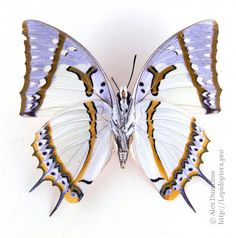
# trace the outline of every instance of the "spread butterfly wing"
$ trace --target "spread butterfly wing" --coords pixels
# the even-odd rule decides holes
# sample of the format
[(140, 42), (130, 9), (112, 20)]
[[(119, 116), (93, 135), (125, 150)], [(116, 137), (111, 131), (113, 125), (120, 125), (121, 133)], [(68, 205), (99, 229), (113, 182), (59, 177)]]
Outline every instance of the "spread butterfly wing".
[(53, 27), (38, 21), (31, 20), (23, 22), (23, 33), (26, 37), (25, 43), (26, 65), (25, 81), (21, 94), (22, 101), (20, 114), (24, 116), (39, 116), (44, 115), (48, 117), (53, 116), (53, 119), (47, 122), (36, 134), (33, 144), (34, 154), (39, 159), (39, 166), (43, 171), (42, 177), (39, 180), (33, 187), (31, 191), (35, 189), (41, 182), (48, 180), (60, 188), (61, 194), (57, 204), (51, 214), (53, 214), (64, 198), (68, 201), (74, 203), (81, 200), (87, 188), (93, 181), (109, 160), (112, 141), (109, 122), (111, 119), (111, 108), (113, 93), (101, 68), (91, 54), (81, 45), (65, 33)]
[(200, 169), (200, 165), (202, 162), (202, 154), (207, 151), (207, 145), (209, 141), (204, 130), (198, 125), (195, 119), (187, 114), (181, 109), (173, 105), (155, 100), (144, 100), (137, 105), (136, 110), (136, 120), (134, 132), (134, 139), (132, 144), (132, 148), (134, 153), (134, 157), (141, 166), (146, 174), (164, 199), (171, 200), (177, 197), (178, 194), (182, 194), (189, 205), (193, 208), (184, 191), (185, 184), (194, 176), (199, 176), (201, 177), (211, 184), (207, 178), (203, 174)]
[(100, 99), (111, 105), (111, 97), (108, 84), (104, 73), (101, 68), (91, 54), (79, 43), (63, 32), (53, 27), (41, 22), (33, 20), (28, 20), (23, 23), (23, 33), (26, 38), (25, 42), (26, 68), (25, 80), (21, 95), (22, 100), (20, 114), (26, 116), (44, 115), (48, 116), (52, 115), (73, 105), (83, 101)]
[(110, 157), (111, 145), (112, 141), (111, 137), (110, 128), (108, 122), (111, 116), (110, 107), (101, 101), (89, 101), (85, 103), (81, 103), (76, 107), (61, 113), (56, 117), (48, 122), (36, 133), (34, 143), (32, 144), (34, 151), (34, 155), (39, 159), (39, 168), (43, 169), (43, 174), (39, 181), (34, 186), (31, 191), (35, 189), (42, 181), (48, 180), (60, 188), (61, 194), (58, 202), (51, 214), (56, 210), (64, 198), (69, 202), (74, 203), (79, 202), (82, 198), (87, 188), (93, 181), (100, 171), (104, 168)]
[(206, 20), (193, 25), (179, 32), (169, 39), (155, 51), (147, 62), (142, 71), (134, 91), (135, 102), (137, 103), (143, 100), (143, 99), (158, 100), (183, 107), (194, 112), (204, 111), (205, 113), (220, 112), (220, 97), (221, 89), (218, 83), (216, 68), (216, 59), (218, 30), (218, 26), (216, 22), (212, 20)]

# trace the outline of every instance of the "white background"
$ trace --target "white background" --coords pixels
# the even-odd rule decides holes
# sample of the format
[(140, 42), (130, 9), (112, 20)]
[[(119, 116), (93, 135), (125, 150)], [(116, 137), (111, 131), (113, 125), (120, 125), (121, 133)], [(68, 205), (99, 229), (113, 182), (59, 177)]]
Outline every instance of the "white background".
[[(235, 154), (233, 150), (235, 146), (235, 120), (236, 72), (236, 8), (231, 1), (183, 0), (153, 1), (149, 0), (137, 1), (116, 1), (112, 0), (88, 1), (84, 0), (66, 1), (23, 0), (19, 1), (1, 0), (0, 5), (0, 39), (1, 43), (0, 110), (1, 115), (0, 128), (0, 237), (6, 238), (23, 237), (78, 237), (82, 238), (93, 237), (178, 237), (182, 236), (191, 237), (235, 237), (232, 225), (235, 213)], [(210, 207), (210, 187), (201, 178), (194, 178), (186, 187), (186, 192), (198, 213), (194, 214), (181, 197), (171, 202), (163, 200), (134, 161), (130, 157), (125, 170), (120, 170), (117, 157), (113, 156), (110, 162), (90, 188), (81, 203), (73, 205), (63, 202), (58, 211), (50, 218), (48, 216), (58, 199), (59, 191), (49, 183), (44, 183), (33, 193), (27, 192), (41, 175), (41, 171), (36, 169), (38, 159), (31, 157), (32, 151), (30, 145), (34, 138), (34, 133), (46, 120), (42, 118), (28, 119), (19, 117), (20, 101), (19, 93), (23, 84), (23, 76), (25, 72), (23, 38), (21, 34), (21, 22), (26, 19), (35, 19), (43, 21), (65, 31), (87, 47), (100, 63), (109, 77), (113, 76), (119, 84), (127, 82), (130, 74), (131, 65), (134, 54), (138, 55), (135, 78), (150, 54), (165, 40), (176, 32), (187, 26), (204, 19), (210, 18), (217, 20), (220, 27), (218, 50), (218, 65), (219, 81), (223, 91), (221, 99), (222, 112), (216, 115), (202, 116), (197, 116), (198, 121), (204, 126), (211, 141), (209, 145), (209, 152), (204, 155), (202, 169), (207, 176), (211, 178), (211, 171), (215, 171), (218, 179), (219, 163), (219, 150), (223, 148), (226, 161), (225, 166), (225, 192), (226, 206), (225, 225), (211, 224), (209, 211)]]

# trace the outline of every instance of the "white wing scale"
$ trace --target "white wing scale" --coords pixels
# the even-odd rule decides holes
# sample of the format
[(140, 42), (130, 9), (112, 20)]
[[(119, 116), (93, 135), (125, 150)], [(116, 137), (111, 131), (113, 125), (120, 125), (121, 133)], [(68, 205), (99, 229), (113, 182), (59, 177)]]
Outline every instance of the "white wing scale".
[(179, 32), (169, 39), (156, 50), (147, 62), (142, 71), (134, 91), (134, 95), (136, 104), (145, 98), (150, 100), (154, 99), (167, 102), (176, 105), (180, 106), (193, 112), (205, 111), (206, 113), (219, 112), (220, 110), (220, 102), (219, 102), (221, 90), (217, 80), (216, 63), (216, 58), (218, 31), (218, 26), (216, 22), (211, 20), (206, 20), (193, 25)]
[[(81, 200), (88, 186), (95, 178), (104, 167), (109, 160), (112, 140), (110, 127), (111, 113), (111, 105), (114, 100), (114, 96), (109, 84), (103, 71), (94, 58), (83, 46), (65, 33), (53, 27), (38, 21), (31, 20), (23, 22), (23, 33), (26, 37), (25, 43), (26, 65), (25, 83), (21, 92), (22, 101), (20, 114), (23, 116), (53, 116), (54, 118), (46, 123), (36, 134), (34, 144), (33, 142), (34, 155), (39, 159), (39, 166), (43, 171), (43, 175), (31, 190), (34, 190), (42, 181), (49, 180), (55, 185), (60, 188), (61, 195), (57, 204), (51, 214), (53, 214), (64, 198), (68, 201), (73, 203)], [(106, 144), (105, 149), (100, 145)]]
[(92, 55), (79, 43), (65, 33), (53, 27), (38, 21), (30, 20), (23, 23), (23, 33), (26, 37), (25, 43), (26, 65), (25, 83), (21, 92), (22, 101), (20, 114), (24, 116), (37, 116), (41, 115), (52, 116), (59, 112), (79, 103), (88, 100), (102, 100), (111, 105), (112, 96), (109, 89), (109, 84), (103, 71)]
[(204, 176), (199, 167), (202, 162), (201, 155), (207, 151), (207, 145), (209, 142), (204, 130), (197, 124), (195, 119), (187, 114), (183, 109), (193, 112), (205, 111), (205, 113), (220, 112), (220, 97), (221, 89), (217, 81), (216, 62), (216, 49), (218, 33), (218, 26), (216, 22), (211, 20), (206, 20), (193, 25), (179, 32), (169, 39), (156, 50), (147, 62), (142, 71), (134, 91), (136, 117), (134, 133), (133, 148), (134, 156), (148, 177), (152, 181), (163, 198), (171, 200), (182, 194), (189, 206), (195, 211), (188, 199), (184, 191), (185, 184), (190, 180), (192, 176), (200, 176), (208, 183), (213, 186), (209, 180)]
[[(60, 188), (61, 195), (57, 204), (51, 214), (56, 210), (64, 198), (70, 202), (77, 202), (81, 200), (88, 186), (105, 166), (109, 159), (112, 141), (110, 124), (112, 112), (111, 106), (116, 100), (110, 85), (104, 73), (98, 63), (84, 47), (62, 31), (41, 22), (29, 20), (23, 23), (23, 32), (26, 37), (25, 45), (26, 51), (26, 68), (25, 83), (21, 93), (22, 101), (20, 114), (25, 116), (54, 115), (59, 115), (48, 122), (37, 133), (33, 144), (34, 154), (39, 159), (39, 166), (43, 171), (43, 175), (31, 190), (34, 190), (43, 180), (49, 180)], [(195, 119), (176, 106), (195, 111), (201, 109), (208, 113), (221, 111), (219, 101), (221, 90), (217, 81), (216, 62), (216, 48), (218, 32), (218, 27), (216, 22), (209, 20), (193, 25), (177, 33), (156, 50), (150, 58), (141, 73), (133, 94), (136, 116), (132, 146), (136, 159), (164, 199), (171, 200), (182, 194), (189, 206), (194, 209), (188, 199), (184, 191), (185, 184), (194, 176), (200, 176), (212, 185), (200, 170), (201, 158), (202, 154), (207, 151), (207, 145), (209, 141), (203, 129), (196, 123)]]
[(202, 162), (202, 154), (207, 151), (207, 145), (209, 142), (204, 130), (196, 123), (196, 120), (181, 109), (173, 105), (155, 100), (144, 100), (137, 105), (136, 116), (137, 119), (134, 134), (134, 139), (133, 148), (134, 156), (143, 169), (146, 174), (153, 183), (163, 198), (170, 200), (174, 199), (180, 193), (186, 197), (184, 190), (185, 183), (191, 180), (191, 176), (200, 176), (211, 184), (207, 178), (202, 173), (199, 167)]
[[(68, 201), (73, 203), (78, 202), (81, 200), (89, 184), (91, 184), (95, 178), (107, 163), (110, 158), (111, 145), (112, 141), (110, 130), (110, 127), (106, 120), (110, 120), (110, 108), (104, 103), (100, 101), (89, 101), (62, 113), (47, 123), (36, 133), (35, 140), (33, 144), (34, 154), (39, 159), (39, 168), (43, 169), (43, 174), (39, 181), (32, 189), (33, 191), (43, 180), (49, 180), (59, 187), (61, 191), (60, 203), (64, 197)], [(102, 144), (106, 144), (107, 146), (103, 148)]]

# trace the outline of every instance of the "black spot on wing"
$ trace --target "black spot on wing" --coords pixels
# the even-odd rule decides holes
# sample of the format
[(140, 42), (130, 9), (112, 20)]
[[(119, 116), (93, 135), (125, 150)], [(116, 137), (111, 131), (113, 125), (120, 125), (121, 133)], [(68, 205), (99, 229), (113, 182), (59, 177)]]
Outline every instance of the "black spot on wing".
[(163, 179), (165, 178), (159, 177), (155, 179), (150, 179), (151, 182), (155, 183), (161, 180), (165, 180)]
[(82, 182), (88, 184), (89, 185), (94, 181), (89, 181), (84, 179), (79, 181), (80, 182)]

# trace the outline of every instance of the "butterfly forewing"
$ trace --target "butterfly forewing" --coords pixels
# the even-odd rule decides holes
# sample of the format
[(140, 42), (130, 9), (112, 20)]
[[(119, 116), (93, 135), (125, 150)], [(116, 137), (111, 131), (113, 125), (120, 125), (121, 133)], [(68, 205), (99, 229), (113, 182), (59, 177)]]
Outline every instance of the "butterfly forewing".
[(195, 24), (179, 32), (168, 40), (156, 50), (147, 62), (141, 73), (134, 92), (135, 102), (137, 103), (144, 99), (156, 99), (180, 106), (192, 111), (203, 111), (207, 113), (217, 112), (220, 111), (220, 105), (219, 101), (221, 90), (217, 81), (216, 62), (216, 58), (218, 30), (218, 26), (216, 22), (212, 20), (207, 20)]
[(26, 65), (25, 83), (21, 92), (22, 102), (20, 114), (23, 115), (34, 116), (42, 114), (48, 116), (52, 115), (81, 101), (101, 99), (111, 106), (111, 97), (105, 75), (93, 56), (80, 44), (63, 32), (42, 22), (31, 20), (23, 22), (23, 33), (26, 37), (25, 43)]

